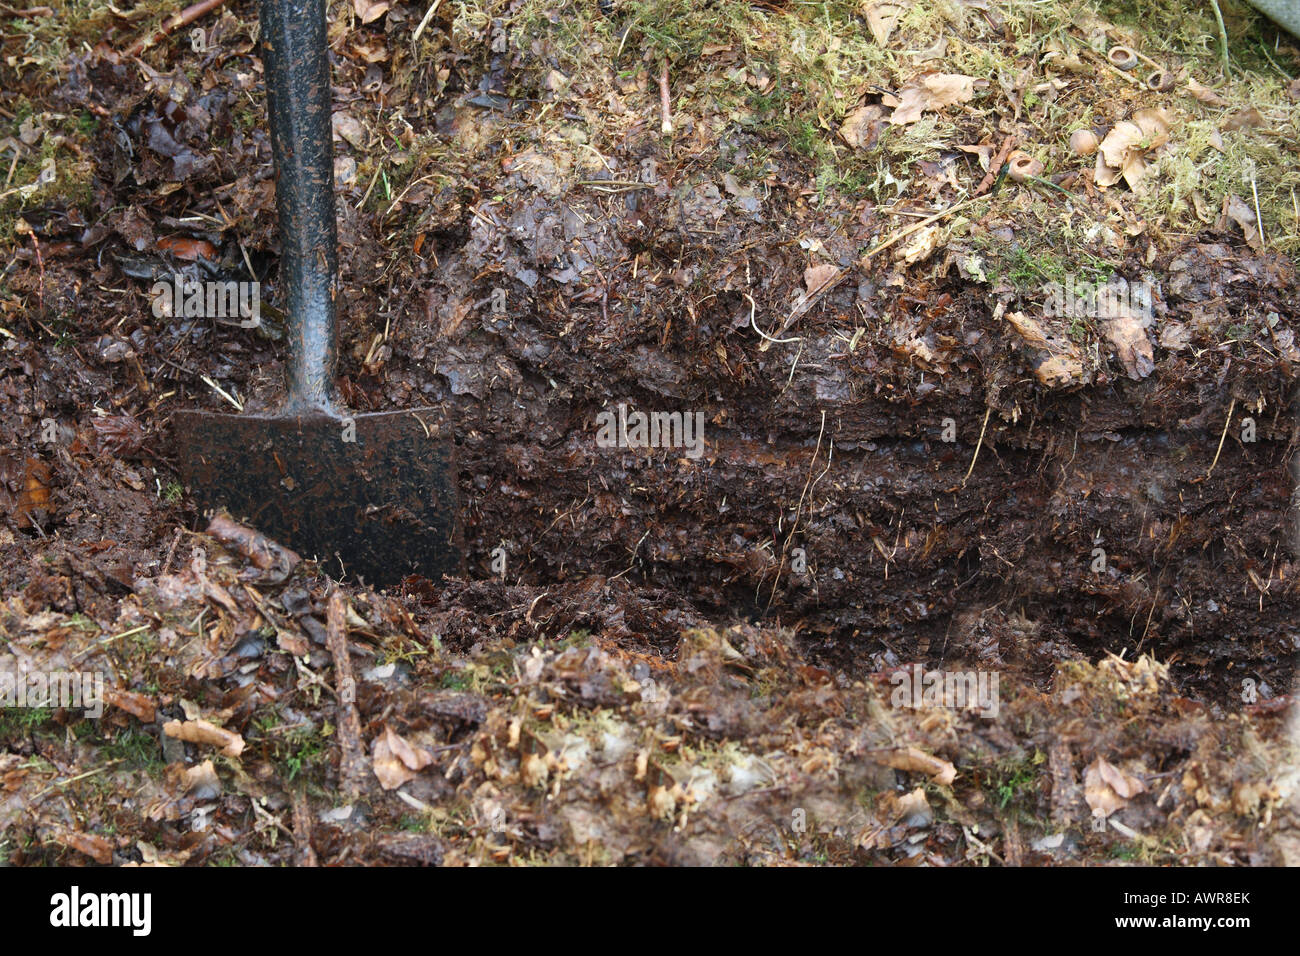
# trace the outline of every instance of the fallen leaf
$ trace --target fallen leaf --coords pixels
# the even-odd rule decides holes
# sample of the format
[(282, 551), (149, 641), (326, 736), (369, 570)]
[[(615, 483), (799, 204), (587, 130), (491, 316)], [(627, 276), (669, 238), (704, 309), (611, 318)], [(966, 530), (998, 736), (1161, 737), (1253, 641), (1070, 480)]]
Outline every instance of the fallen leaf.
[(803, 277), (808, 293), (811, 296), (820, 290), (840, 274), (840, 269), (832, 264), (816, 264), (805, 269)]
[(905, 125), (918, 121), (924, 111), (936, 111), (948, 106), (967, 102), (973, 98), (977, 82), (988, 83), (965, 75), (936, 73), (926, 75), (904, 87), (897, 98), (888, 98), (896, 104), (889, 118), (892, 125)]
[(1186, 88), (1189, 94), (1202, 103), (1218, 107), (1228, 106), (1228, 101), (1211, 89), (1202, 85), (1194, 79), (1189, 79)]
[(432, 762), (433, 756), (428, 751), (413, 746), (385, 724), (385, 732), (372, 743), (372, 769), (384, 790), (396, 789), (415, 777), (418, 771)]
[(201, 764), (188, 768), (184, 771), (183, 784), (185, 792), (197, 800), (206, 800), (213, 799), (221, 794), (222, 786), (211, 759), (206, 759)]
[(1103, 334), (1113, 347), (1117, 357), (1130, 379), (1137, 380), (1145, 378), (1154, 370), (1154, 357), (1153, 348), (1146, 333), (1147, 319), (1135, 312), (1125, 302), (1114, 300), (1106, 307), (1106, 314), (1098, 316)]
[(371, 23), (386, 13), (390, 7), (389, 0), (353, 0), (355, 12), (363, 24)]
[(1036, 350), (1036, 360), (1031, 360), (1032, 370), (1041, 383), (1050, 387), (1057, 387), (1074, 383), (1083, 380), (1083, 365), (1081, 356), (1073, 342), (1051, 333), (1035, 318), (1020, 312), (1007, 312), (1005, 317), (1026, 344)]
[(101, 836), (73, 831), (64, 831), (61, 837), (61, 842), (73, 849), (93, 859), (98, 863), (106, 865), (112, 863), (112, 845), (110, 841)]
[(865, 4), (863, 11), (874, 40), (879, 46), (885, 46), (905, 8), (902, 4), (893, 2), (889, 0), (873, 0)]
[(365, 130), (360, 121), (347, 112), (337, 112), (332, 115), (332, 125), (334, 136), (343, 139), (359, 151), (363, 151), (366, 146), (366, 135)]
[(1226, 132), (1263, 127), (1268, 122), (1256, 107), (1248, 107), (1232, 114), (1220, 123), (1220, 129)]
[(131, 714), (144, 723), (153, 723), (156, 716), (156, 710), (154, 702), (148, 697), (142, 694), (106, 687), (103, 694), (105, 703), (114, 706)]
[(842, 139), (849, 145), (857, 149), (871, 149), (878, 141), (881, 123), (885, 112), (884, 108), (875, 104), (870, 104), (858, 108), (847, 114), (839, 132)]
[(1216, 227), (1220, 232), (1227, 231), (1227, 224), (1229, 220), (1235, 223), (1242, 229), (1245, 240), (1252, 250), (1258, 252), (1262, 251), (1262, 244), (1254, 209), (1234, 193), (1224, 197), (1222, 209)]
[(173, 720), (164, 724), (163, 730), (166, 735), (188, 742), (219, 747), (223, 756), (238, 757), (244, 748), (245, 742), (239, 734), (216, 726), (204, 720), (193, 720), (185, 721)]
[(912, 791), (899, 797), (894, 806), (893, 810), (897, 820), (901, 820), (906, 826), (917, 828), (927, 826), (934, 821), (934, 812), (929, 803), (923, 788), (918, 786)]
[(1191, 333), (1187, 326), (1175, 321), (1170, 321), (1161, 329), (1158, 340), (1161, 347), (1173, 351), (1180, 351), (1188, 346), (1191, 340)]
[(877, 761), (899, 770), (920, 772), (929, 775), (935, 783), (946, 786), (955, 781), (956, 773), (954, 765), (950, 762), (926, 753), (913, 746), (900, 750), (891, 750), (877, 756)]

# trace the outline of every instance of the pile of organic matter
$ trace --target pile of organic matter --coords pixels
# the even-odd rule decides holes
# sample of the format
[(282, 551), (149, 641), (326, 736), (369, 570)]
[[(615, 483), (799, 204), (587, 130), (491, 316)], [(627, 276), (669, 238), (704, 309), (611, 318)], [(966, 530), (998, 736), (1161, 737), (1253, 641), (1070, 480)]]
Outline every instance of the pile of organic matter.
[[(1295, 860), (1297, 796), (1290, 711), (1299, 603), (1292, 503), (1300, 189), (1300, 49), (1294, 39), (1225, 0), (1226, 61), (1213, 15), (1170, 2), (743, 3), (337, 2), (330, 13), (341, 274), (340, 397), (356, 411), (437, 406), (458, 448), (465, 573), (378, 590), (264, 537), (243, 515), (199, 515), (180, 477), (168, 420), (180, 408), (258, 411), (278, 402), (287, 347), (255, 4), (233, 0), (178, 32), (157, 0), (128, 11), (71, 0), (2, 14), (0, 273), (0, 674), (96, 673), (105, 681), (103, 715), (45, 705), (0, 708), (0, 853), (13, 863), (1055, 863), (1121, 861), (1246, 864)], [(155, 287), (174, 279), (260, 282), (259, 323), (158, 307)]]

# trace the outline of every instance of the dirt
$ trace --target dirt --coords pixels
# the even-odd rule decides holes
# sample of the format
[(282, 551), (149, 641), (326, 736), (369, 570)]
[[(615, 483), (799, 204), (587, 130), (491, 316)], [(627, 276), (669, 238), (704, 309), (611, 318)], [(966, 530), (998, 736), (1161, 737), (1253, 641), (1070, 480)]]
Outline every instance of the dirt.
[[(1233, 219), (1191, 233), (1143, 227), (1074, 179), (1075, 200), (1008, 181), (942, 225), (933, 253), (863, 254), (910, 222), (878, 194), (817, 190), (809, 158), (720, 113), (678, 114), (671, 139), (662, 136), (653, 74), (598, 104), (561, 85), (541, 38), (507, 56), (436, 40), (437, 90), (391, 72), (375, 87), (359, 50), (415, 23), (336, 24), (340, 181), (342, 398), (359, 412), (437, 405), (457, 442), (466, 573), (377, 593), (328, 564), (257, 561), (250, 533), (212, 532), (181, 484), (168, 417), (178, 408), (274, 407), (287, 345), (278, 327), (274, 190), (247, 4), (223, 12), (202, 55), (176, 42), (133, 62), (106, 44), (72, 55), (57, 84), (23, 81), (34, 114), (95, 117), (98, 135), (74, 140), (89, 197), (14, 208), (0, 318), (0, 637), (15, 668), (101, 668), (113, 690), (102, 722), (61, 710), (2, 712), (0, 843), (11, 863), (865, 863), (1279, 862), (1290, 858), (1295, 808), (1287, 723), (1297, 644), (1292, 489), (1297, 265), (1286, 253), (1255, 248)], [(1077, 231), (1099, 224), (1124, 238), (1108, 255), (1116, 276), (1153, 283), (1154, 324), (1126, 346), (1106, 328), (1026, 334), (1042, 291), (990, 273), (998, 256), (1037, 248), (1021, 235), (1046, 203)], [(194, 277), (247, 278), (250, 266), (264, 282), (265, 324), (153, 315), (149, 285), (177, 268)], [(895, 676), (912, 667), (1000, 674), (1000, 713), (899, 706)], [(600, 448), (599, 416), (619, 408), (703, 414), (702, 448)], [(174, 736), (165, 725), (203, 720), (240, 738), (242, 749)], [(927, 212), (955, 200), (939, 175), (914, 207)], [(969, 188), (984, 178), (973, 157), (944, 154)], [(356, 673), (355, 707), (343, 692), (339, 647)], [(1039, 372), (1064, 356), (1071, 372), (1060, 382)]]

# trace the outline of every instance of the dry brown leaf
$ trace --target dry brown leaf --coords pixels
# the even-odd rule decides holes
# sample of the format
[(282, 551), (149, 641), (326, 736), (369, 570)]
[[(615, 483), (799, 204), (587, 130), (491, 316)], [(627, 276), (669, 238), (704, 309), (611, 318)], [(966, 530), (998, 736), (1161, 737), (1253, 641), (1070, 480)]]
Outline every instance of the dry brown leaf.
[(390, 0), (353, 0), (355, 12), (363, 24), (371, 23), (386, 13), (390, 7)]
[(893, 125), (905, 125), (918, 121), (924, 111), (936, 111), (945, 107), (967, 102), (973, 98), (977, 79), (965, 75), (934, 73), (922, 77), (906, 86), (896, 99), (891, 97), (895, 105), (889, 120)]
[(64, 831), (61, 838), (61, 842), (73, 849), (93, 859), (100, 864), (106, 865), (112, 862), (112, 843), (102, 836), (74, 831)]
[(222, 785), (211, 759), (206, 759), (202, 763), (186, 769), (183, 776), (184, 791), (200, 800), (216, 798), (222, 792)]
[(1050, 335), (1038, 320), (1021, 312), (1008, 312), (1005, 317), (1027, 345), (1046, 353), (1031, 363), (1033, 372), (1042, 384), (1052, 387), (1058, 387), (1075, 383), (1083, 380), (1083, 366), (1082, 359), (1077, 349), (1071, 341)]
[(1228, 101), (1211, 89), (1202, 85), (1194, 79), (1189, 79), (1186, 88), (1189, 94), (1201, 102), (1218, 107), (1228, 106)]
[(154, 702), (149, 698), (142, 694), (105, 687), (103, 695), (105, 703), (125, 711), (136, 717), (143, 723), (153, 723), (156, 716), (156, 710)]
[(840, 269), (836, 265), (823, 263), (810, 266), (806, 268), (803, 277), (809, 296), (815, 294), (840, 274)]
[(1256, 252), (1262, 251), (1262, 244), (1255, 213), (1252, 207), (1234, 193), (1225, 197), (1219, 219), (1216, 227), (1221, 231), (1226, 231), (1229, 220), (1237, 224), (1242, 230), (1247, 244)]
[(864, 5), (863, 12), (874, 40), (879, 46), (885, 46), (905, 8), (902, 4), (883, 0), (872, 0)]
[(910, 827), (922, 827), (927, 826), (934, 821), (934, 812), (929, 803), (923, 788), (918, 786), (912, 791), (899, 797), (892, 808), (895, 818)]
[(1232, 114), (1220, 123), (1220, 129), (1225, 132), (1264, 127), (1268, 122), (1256, 107), (1248, 107)]
[(337, 112), (332, 115), (332, 125), (334, 136), (343, 139), (358, 150), (364, 150), (366, 146), (366, 131), (358, 119), (347, 112)]
[(372, 769), (384, 790), (396, 789), (416, 776), (417, 772), (432, 762), (433, 756), (427, 751), (412, 745), (386, 725), (384, 734), (376, 738), (372, 745)]
[(957, 149), (964, 152), (976, 155), (979, 159), (981, 170), (987, 172), (991, 162), (995, 153), (995, 147), (991, 144), (982, 144), (980, 145), (958, 145)]
[(954, 765), (950, 762), (926, 753), (913, 746), (900, 750), (891, 750), (877, 756), (877, 760), (895, 769), (924, 773), (930, 776), (934, 782), (944, 786), (949, 785), (955, 780), (956, 772)]
[(845, 118), (839, 132), (842, 139), (849, 145), (857, 149), (871, 149), (878, 140), (880, 124), (885, 112), (884, 108), (875, 104), (869, 104), (851, 111)]
[(188, 720), (184, 722), (177, 720), (172, 720), (163, 725), (165, 735), (188, 742), (218, 747), (223, 756), (238, 757), (244, 748), (245, 742), (239, 734), (216, 726), (204, 720)]
[(1149, 376), (1154, 369), (1154, 351), (1146, 332), (1147, 320), (1132, 310), (1125, 302), (1113, 301), (1113, 310), (1098, 317), (1104, 335), (1114, 348), (1116, 356), (1131, 380), (1139, 380)]

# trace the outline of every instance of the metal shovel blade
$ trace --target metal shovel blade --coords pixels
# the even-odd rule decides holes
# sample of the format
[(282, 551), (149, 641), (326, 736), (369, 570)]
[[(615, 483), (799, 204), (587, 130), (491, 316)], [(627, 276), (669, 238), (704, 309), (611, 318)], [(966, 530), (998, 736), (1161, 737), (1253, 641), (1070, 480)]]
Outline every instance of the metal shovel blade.
[(316, 559), (331, 576), (362, 577), (369, 585), (388, 586), (413, 573), (437, 580), (445, 573), (459, 573), (461, 565), (454, 444), (433, 431), (441, 417), (435, 408), (337, 416), (321, 412), (235, 415), (191, 410), (175, 412), (174, 421), (182, 474), (203, 511), (224, 507), (237, 518), (307, 557)]

